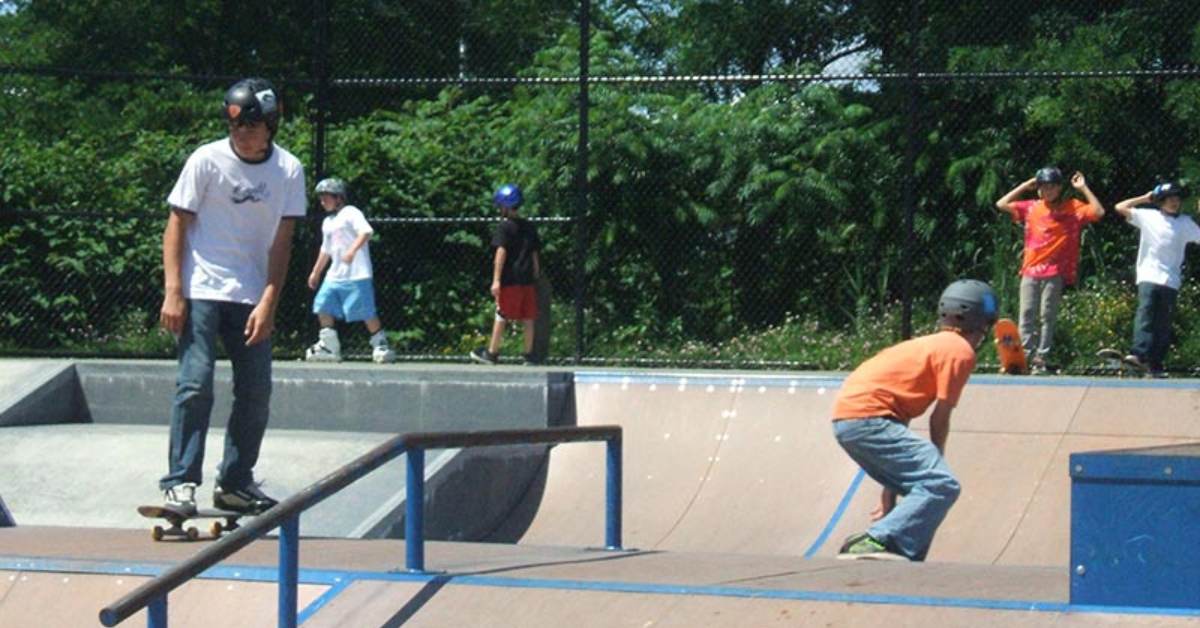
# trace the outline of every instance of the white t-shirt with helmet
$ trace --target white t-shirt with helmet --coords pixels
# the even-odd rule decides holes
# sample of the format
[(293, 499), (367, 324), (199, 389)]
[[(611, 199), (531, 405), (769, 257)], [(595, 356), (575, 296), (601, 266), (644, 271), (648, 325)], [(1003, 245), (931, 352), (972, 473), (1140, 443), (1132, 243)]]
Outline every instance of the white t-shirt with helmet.
[(1141, 230), (1136, 269), (1137, 283), (1147, 282), (1179, 290), (1182, 283), (1181, 270), (1185, 255), (1186, 244), (1195, 242), (1200, 244), (1200, 228), (1190, 216), (1180, 214), (1172, 217), (1157, 209), (1146, 209), (1136, 208), (1131, 210), (1128, 222)]
[(173, 207), (193, 213), (195, 217), (187, 229), (182, 270), (183, 291), (185, 298), (257, 304), (267, 284), (269, 252), (281, 219), (285, 217), (304, 217), (306, 210), (304, 167), (296, 157), (276, 144), (266, 161), (254, 164), (242, 161), (234, 152), (229, 139), (224, 138), (199, 147), (189, 158), (166, 201)]
[(361, 234), (375, 232), (360, 209), (352, 205), (345, 205), (341, 209), (326, 216), (322, 224), (322, 243), (320, 251), (331, 257), (331, 264), (326, 276), (326, 281), (352, 281), (372, 278), (373, 270), (369, 252), (369, 241), (357, 250), (351, 263), (347, 263), (341, 258)]

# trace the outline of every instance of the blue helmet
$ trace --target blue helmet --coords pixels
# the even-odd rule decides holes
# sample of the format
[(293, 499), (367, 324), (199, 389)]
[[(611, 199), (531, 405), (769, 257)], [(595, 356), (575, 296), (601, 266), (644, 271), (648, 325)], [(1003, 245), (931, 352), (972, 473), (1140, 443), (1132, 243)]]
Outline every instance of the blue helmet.
[(504, 184), (498, 188), (494, 195), (493, 200), (497, 206), (510, 209), (514, 209), (520, 206), (523, 201), (523, 196), (519, 187), (514, 184)]

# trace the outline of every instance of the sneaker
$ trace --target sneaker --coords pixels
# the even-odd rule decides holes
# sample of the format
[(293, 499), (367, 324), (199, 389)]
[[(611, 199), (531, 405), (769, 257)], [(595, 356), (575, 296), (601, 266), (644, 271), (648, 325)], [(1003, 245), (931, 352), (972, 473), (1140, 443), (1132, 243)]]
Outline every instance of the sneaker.
[(486, 348), (482, 347), (471, 352), (470, 357), (476, 361), (485, 364), (494, 365), (498, 363), (500, 355), (489, 352)]
[(396, 358), (394, 352), (386, 345), (374, 347), (372, 353), (372, 360), (376, 363), (381, 364), (394, 362)]
[(850, 537), (845, 542), (839, 552), (838, 559), (847, 560), (872, 560), (909, 561), (907, 557), (890, 550), (883, 544), (866, 533), (861, 533)]
[(1044, 357), (1040, 356), (1035, 356), (1030, 361), (1029, 373), (1033, 375), (1042, 375), (1047, 373), (1047, 366)]
[(198, 511), (195, 499), (195, 493), (197, 488), (197, 484), (189, 482), (185, 482), (173, 486), (164, 490), (164, 506), (184, 513), (189, 515), (193, 515)]
[(532, 353), (523, 354), (523, 366), (536, 366), (541, 365), (541, 361)]
[(268, 496), (260, 490), (257, 483), (251, 483), (238, 489), (226, 489), (219, 485), (214, 489), (213, 500), (214, 508), (250, 514), (261, 514), (278, 503), (278, 501)]
[(1147, 373), (1146, 377), (1153, 379), (1168, 379), (1169, 377), (1168, 373), (1164, 370), (1151, 370)]
[(305, 360), (316, 362), (340, 362), (341, 358), (340, 353), (332, 350), (322, 341), (318, 341), (306, 350)]
[(1126, 364), (1137, 369), (1146, 370), (1148, 365), (1137, 355), (1132, 353), (1125, 356), (1122, 361)]

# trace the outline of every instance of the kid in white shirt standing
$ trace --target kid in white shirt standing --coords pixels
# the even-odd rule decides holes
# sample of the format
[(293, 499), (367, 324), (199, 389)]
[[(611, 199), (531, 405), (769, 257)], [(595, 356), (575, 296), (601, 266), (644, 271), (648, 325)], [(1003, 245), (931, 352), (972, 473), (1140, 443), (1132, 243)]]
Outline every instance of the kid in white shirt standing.
[[(347, 186), (341, 179), (328, 178), (319, 182), (315, 189), (322, 207), (328, 214), (322, 222), (322, 243), (319, 254), (308, 280), (309, 289), (319, 289), (314, 300), (313, 311), (318, 317), (321, 328), (318, 341), (306, 351), (306, 361), (341, 361), (340, 342), (334, 325), (337, 318), (348, 322), (363, 321), (371, 336), (372, 358), (377, 363), (393, 362), (396, 356), (390, 348), (376, 311), (373, 284), (373, 272), (369, 250), (369, 241), (374, 231), (358, 208), (347, 203)], [(328, 265), (329, 269), (321, 283), (321, 274)]]
[[(1119, 202), (1115, 208), (1129, 223), (1141, 230), (1136, 269), (1136, 278), (1138, 290), (1138, 307), (1135, 319), (1133, 349), (1126, 361), (1147, 369), (1151, 377), (1165, 377), (1164, 360), (1171, 336), (1171, 318), (1182, 281), (1181, 271), (1187, 243), (1200, 242), (1200, 228), (1190, 216), (1180, 214), (1184, 190), (1178, 183), (1162, 183), (1146, 194)], [(1137, 206), (1155, 203), (1158, 208), (1142, 208)]]

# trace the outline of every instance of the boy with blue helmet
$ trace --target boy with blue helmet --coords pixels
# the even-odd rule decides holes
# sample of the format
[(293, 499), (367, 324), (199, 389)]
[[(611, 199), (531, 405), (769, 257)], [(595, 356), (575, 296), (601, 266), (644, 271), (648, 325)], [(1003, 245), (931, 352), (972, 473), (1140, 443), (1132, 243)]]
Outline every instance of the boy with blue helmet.
[(1119, 202), (1115, 208), (1127, 222), (1141, 231), (1136, 267), (1138, 306), (1135, 319), (1132, 352), (1124, 359), (1128, 362), (1148, 370), (1150, 377), (1165, 377), (1164, 360), (1170, 341), (1171, 319), (1182, 280), (1182, 270), (1187, 244), (1200, 242), (1200, 226), (1189, 216), (1180, 214), (1184, 189), (1178, 183), (1168, 182), (1158, 185), (1148, 193)]
[(536, 282), (541, 273), (539, 253), (541, 244), (535, 225), (517, 215), (524, 196), (519, 187), (513, 184), (505, 184), (498, 188), (493, 197), (494, 204), (499, 208), (503, 219), (497, 227), (492, 240), (494, 250), (492, 280), (490, 290), (496, 305), (496, 313), (489, 345), (475, 350), (469, 355), (472, 359), (485, 364), (497, 364), (507, 321), (522, 321), (524, 328), (524, 357), (526, 365), (535, 363), (533, 352), (535, 321), (538, 317)]

